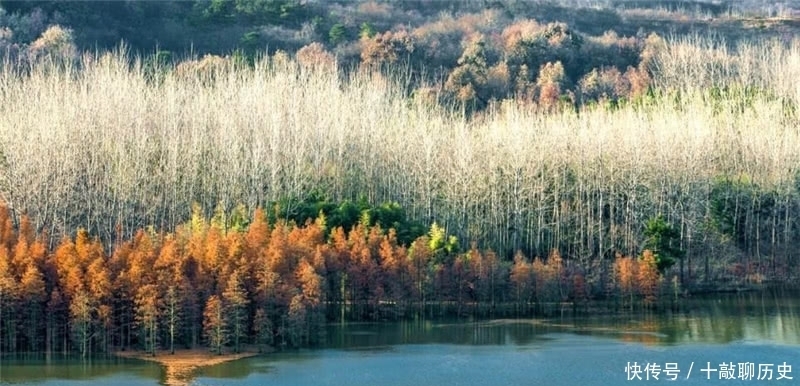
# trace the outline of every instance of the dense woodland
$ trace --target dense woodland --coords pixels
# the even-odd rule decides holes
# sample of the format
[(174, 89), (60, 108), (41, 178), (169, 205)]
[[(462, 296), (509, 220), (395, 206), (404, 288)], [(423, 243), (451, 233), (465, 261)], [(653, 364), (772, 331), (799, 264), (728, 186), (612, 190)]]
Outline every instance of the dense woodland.
[(789, 3), (777, 2), (766, 8), (739, 1), (717, 3), (684, 0), (640, 1), (491, 1), (487, 0), (351, 1), (250, 0), (201, 0), (193, 1), (109, 1), (77, 2), (0, 1), (0, 53), (25, 66), (52, 54), (76, 61), (82, 52), (113, 50), (122, 42), (135, 54), (149, 58), (149, 66), (178, 66), (182, 72), (205, 71), (222, 65), (227, 57), (253, 64), (259, 56), (280, 51), (296, 54), (297, 61), (309, 65), (336, 65), (343, 73), (361, 67), (404, 70), (410, 90), (449, 105), (455, 103), (470, 109), (483, 109), (493, 101), (508, 98), (533, 101), (549, 109), (561, 103), (580, 104), (604, 100), (615, 102), (645, 93), (650, 83), (650, 54), (657, 43), (650, 34), (697, 36), (719, 35), (730, 43), (759, 38), (791, 39), (798, 31), (793, 18), (798, 11)]
[(474, 245), (466, 252), (457, 252), (456, 240), (436, 224), (406, 247), (398, 242), (396, 229), (372, 224), (368, 211), (363, 211), (360, 221), (347, 231), (341, 226), (329, 229), (324, 215), (301, 226), (280, 220), (272, 225), (261, 208), (251, 215), (218, 213), (208, 222), (197, 210), (191, 220), (173, 233), (156, 233), (152, 230), (139, 230), (131, 240), (118, 240), (110, 254), (81, 228), (73, 238), (65, 238), (51, 251), (46, 246), (46, 235), (36, 235), (28, 218), (23, 217), (17, 230), (6, 207), (0, 207), (0, 351), (5, 352), (77, 352), (84, 356), (119, 349), (143, 348), (146, 352), (205, 346), (216, 352), (239, 351), (244, 347), (295, 347), (312, 345), (324, 340), (324, 324), (329, 320), (393, 320), (404, 317), (483, 316), (501, 313), (495, 308), (506, 307), (505, 315), (531, 315), (564, 302), (574, 302), (573, 312), (593, 298), (607, 299), (612, 310), (652, 308), (665, 296), (674, 304), (681, 290), (676, 278), (665, 284), (655, 255), (647, 249), (640, 258), (618, 256), (603, 266), (603, 280), (597, 289), (588, 285), (581, 267), (563, 260), (555, 249), (548, 257), (531, 259), (519, 252), (508, 262), (490, 250), (480, 250)]
[[(666, 309), (691, 292), (797, 283), (800, 240), (800, 40), (786, 34), (796, 20), (789, 5), (769, 10), (681, 1), (650, 9), (637, 2), (608, 2), (605, 7), (587, 7), (579, 2), (457, 2), (347, 2), (237, 1), (91, 3), (69, 2), (0, 2), (0, 201), (0, 350), (94, 353), (136, 348), (148, 350), (206, 346), (216, 351), (312, 345), (324, 339), (322, 324), (329, 321), (475, 315), (541, 315), (561, 307), (623, 312)], [(675, 33), (710, 30), (725, 36), (702, 37)]]

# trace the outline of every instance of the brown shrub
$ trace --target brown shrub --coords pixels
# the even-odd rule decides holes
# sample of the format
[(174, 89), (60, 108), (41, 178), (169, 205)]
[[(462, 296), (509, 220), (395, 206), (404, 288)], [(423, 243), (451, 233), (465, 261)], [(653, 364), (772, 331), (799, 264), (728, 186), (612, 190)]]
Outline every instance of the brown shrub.
[(331, 69), (335, 67), (336, 60), (334, 56), (328, 51), (324, 47), (321, 43), (315, 42), (301, 48), (296, 54), (296, 59), (299, 65), (303, 67), (320, 69), (319, 68)]
[(600, 69), (594, 69), (583, 77), (578, 83), (580, 93), (582, 101), (610, 99), (608, 100), (617, 100), (620, 98), (624, 98), (629, 96), (631, 92), (630, 80), (615, 67), (604, 67)]
[(539, 91), (539, 103), (544, 109), (551, 110), (557, 107), (564, 87), (565, 77), (564, 68), (561, 62), (550, 63), (549, 62), (541, 67), (537, 81), (537, 87)]
[(524, 40), (528, 40), (532, 39), (542, 31), (545, 28), (534, 20), (523, 20), (512, 24), (507, 27), (502, 31), (501, 36), (505, 52), (509, 52), (515, 49), (520, 42)]
[(651, 78), (648, 72), (641, 68), (629, 67), (624, 76), (627, 80), (630, 86), (630, 96), (633, 97), (640, 96), (646, 94), (651, 84)]
[(406, 30), (400, 30), (395, 32), (389, 31), (382, 34), (378, 34), (373, 38), (363, 40), (361, 55), (362, 63), (369, 65), (378, 65), (386, 63), (394, 63), (410, 54), (414, 52), (415, 46), (413, 38)]
[(67, 29), (57, 25), (53, 25), (43, 32), (41, 36), (33, 42), (28, 48), (28, 52), (29, 58), (33, 61), (48, 57), (58, 60), (65, 60), (70, 61), (77, 58), (77, 49), (75, 45), (71, 29)]

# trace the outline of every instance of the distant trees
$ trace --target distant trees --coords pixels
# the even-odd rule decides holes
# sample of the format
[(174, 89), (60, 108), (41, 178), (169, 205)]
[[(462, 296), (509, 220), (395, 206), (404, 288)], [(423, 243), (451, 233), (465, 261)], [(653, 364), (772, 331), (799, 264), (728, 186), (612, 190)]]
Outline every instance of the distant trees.
[(482, 37), (475, 37), (466, 47), (462, 55), (458, 60), (458, 64), (449, 75), (445, 85), (445, 90), (451, 92), (456, 100), (465, 104), (472, 104), (477, 103), (476, 107), (482, 107), (487, 104), (489, 95), (486, 94), (488, 65), (487, 63), (484, 50), (485, 43)]
[(77, 58), (78, 52), (74, 42), (71, 30), (55, 25), (45, 30), (39, 38), (30, 44), (29, 51), (32, 61), (40, 60), (46, 58), (57, 60), (71, 61)]
[(645, 250), (638, 262), (637, 280), (640, 292), (645, 304), (654, 304), (658, 297), (660, 276), (655, 255), (651, 250)]
[[(151, 284), (161, 300), (153, 343), (198, 346), (203, 339), (204, 310), (210, 296), (219, 297), (233, 345), (236, 323), (257, 332), (259, 345), (308, 343), (316, 339), (313, 318), (386, 318), (455, 304), (463, 315), (481, 305), (544, 303), (607, 296), (629, 305), (652, 296), (653, 272), (642, 269), (643, 250), (651, 249), (660, 281), (681, 267), (681, 286), (726, 282), (733, 285), (792, 279), (798, 272), (793, 252), (800, 243), (797, 230), (798, 161), (789, 149), (800, 147), (789, 134), (796, 121), (796, 53), (782, 45), (755, 45), (739, 49), (707, 42), (666, 41), (656, 36), (590, 38), (565, 25), (520, 21), (505, 26), (493, 12), (456, 18), (426, 28), (379, 32), (353, 45), (336, 47), (335, 55), (368, 53), (367, 62), (445, 60), (460, 71), (438, 73), (418, 100), (416, 72), (400, 84), (374, 68), (349, 74), (317, 69), (281, 53), (244, 65), (235, 58), (207, 57), (153, 74), (147, 63), (128, 60), (125, 55), (86, 55), (71, 69), (37, 64), (23, 70), (0, 71), (0, 195), (12, 206), (0, 221), (0, 324), (4, 349), (19, 350), (44, 343), (52, 350), (95, 352), (106, 348), (144, 346), (146, 304), (137, 305), (137, 292)], [(245, 316), (234, 321), (225, 294), (234, 271), (247, 303)], [(298, 53), (297, 60), (330, 59), (322, 44)], [(454, 98), (462, 90), (487, 109), (470, 111)], [(615, 254), (632, 257), (614, 271)], [(448, 51), (439, 56), (421, 52), (439, 46)], [(697, 78), (715, 87), (699, 87), (684, 80)], [(392, 15), (379, 3), (371, 12)], [(46, 315), (37, 324), (37, 303)]]
[[(620, 308), (630, 310), (658, 307), (665, 290), (679, 295), (677, 276), (664, 281), (670, 267), (659, 268), (658, 253), (646, 248), (639, 257), (616, 256), (598, 275), (604, 279), (595, 286), (588, 284), (584, 273), (588, 268), (573, 259), (565, 259), (555, 248), (547, 256), (530, 258), (518, 250), (510, 262), (491, 250), (480, 250), (474, 242), (470, 249), (462, 252), (455, 236), (437, 222), (408, 246), (398, 243), (396, 230), (371, 223), (367, 210), (348, 232), (339, 226), (326, 235), (326, 218), (322, 216), (301, 226), (281, 220), (271, 224), (261, 208), (250, 216), (239, 208), (230, 213), (219, 211), (209, 220), (195, 212), (193, 218), (170, 234), (141, 230), (130, 240), (120, 240), (110, 255), (82, 228), (74, 238), (65, 238), (52, 250), (45, 249), (24, 217), (17, 226), (2, 219), (8, 218), (8, 210), (0, 206), (0, 221), (6, 224), (0, 235), (0, 347), (4, 352), (27, 351), (73, 351), (85, 356), (111, 349), (138, 347), (153, 356), (160, 350), (205, 345), (216, 353), (239, 352), (247, 345), (310, 346), (323, 340), (326, 320), (368, 320), (401, 318), (408, 315), (484, 314), (503, 313), (512, 304), (517, 315), (552, 312), (568, 301), (576, 307), (593, 298), (616, 301)], [(660, 246), (659, 253), (669, 252), (670, 238), (676, 237), (662, 218), (648, 221), (649, 245)]]
[(531, 302), (533, 290), (533, 277), (531, 264), (523, 254), (517, 253), (514, 257), (514, 264), (512, 267), (510, 275), (510, 280), (513, 286), (517, 303), (521, 305), (524, 305)]
[(680, 248), (680, 232), (676, 230), (664, 220), (663, 216), (658, 216), (647, 220), (643, 234), (645, 238), (644, 247), (651, 252), (652, 258), (658, 269), (662, 273), (676, 263), (676, 261), (683, 258), (684, 252)]
[[(627, 255), (642, 249), (642, 224), (660, 212), (683, 237), (677, 242), (697, 242), (706, 216), (700, 206), (679, 206), (713, 183), (699, 170), (692, 169), (703, 153), (709, 151), (707, 137), (681, 137), (682, 145), (669, 151), (660, 144), (662, 131), (639, 132), (640, 127), (656, 127), (668, 116), (680, 115), (682, 122), (703, 116), (703, 127), (711, 127), (723, 105), (696, 94), (702, 112), (671, 111), (674, 106), (649, 91), (664, 59), (665, 42), (656, 37), (619, 37), (611, 34), (600, 39), (588, 39), (564, 25), (520, 21), (506, 27), (499, 35), (484, 33), (494, 14), (454, 20), (427, 29), (383, 32), (362, 43), (367, 54), (372, 43), (379, 58), (397, 49), (417, 61), (418, 41), (444, 38), (443, 25), (471, 35), (455, 54), (455, 68), (440, 77), (441, 85), (428, 85), (431, 100), (487, 107), (486, 113), (458, 118), (466, 110), (452, 111), (430, 103), (410, 103), (405, 98), (417, 84), (409, 82), (409, 90), (394, 85), (369, 70), (346, 82), (336, 72), (315, 70), (334, 58), (321, 44), (310, 44), (296, 54), (297, 64), (285, 53), (259, 61), (258, 68), (238, 64), (234, 58), (207, 56), (163, 69), (163, 88), (154, 88), (152, 75), (121, 57), (86, 57), (80, 66), (83, 77), (56, 76), (56, 72), (41, 71), (28, 74), (38, 80), (26, 83), (27, 76), (8, 73), (9, 93), (2, 102), (3, 194), (16, 209), (32, 214), (37, 231), (47, 227), (48, 244), (82, 225), (110, 249), (116, 238), (131, 238), (135, 230), (155, 224), (157, 229), (171, 230), (183, 220), (193, 201), (202, 202), (201, 214), (211, 214), (216, 206), (231, 209), (241, 201), (248, 208), (267, 207), (266, 214), (274, 222), (279, 217), (302, 224), (322, 211), (328, 218), (326, 233), (341, 225), (348, 231), (368, 209), (372, 223), (396, 228), (399, 243), (407, 245), (426, 230), (418, 224), (440, 221), (466, 244), (475, 239), (488, 244), (507, 262), (518, 249), (531, 256), (545, 256), (552, 249), (580, 260), (583, 266), (618, 246)], [(775, 223), (775, 246), (770, 239), (735, 246), (754, 254), (757, 245), (777, 250), (791, 226), (778, 214), (791, 207), (783, 198), (775, 206), (750, 205), (749, 236), (758, 227)], [(755, 153), (790, 162), (782, 153), (732, 152), (714, 163), (716, 172), (757, 164)], [(609, 50), (615, 64), (572, 65), (584, 57), (574, 52)], [(782, 188), (764, 187), (764, 196), (750, 203), (768, 202), (768, 190), (791, 197), (791, 173), (788, 167), (780, 172)], [(626, 148), (636, 148), (636, 157), (609, 157), (605, 150), (619, 142), (618, 138), (636, 138)], [(72, 113), (44, 100), (82, 98), (81, 113)], [(610, 102), (549, 116), (575, 103), (591, 103), (595, 98)], [(341, 123), (313, 106), (327, 106), (348, 113)], [(52, 162), (34, 162), (27, 154), (48, 148)], [(580, 141), (565, 141), (566, 133), (603, 133)], [(49, 121), (26, 112), (32, 105), (58, 118)], [(122, 114), (121, 118), (90, 109), (88, 106), (109, 106)], [(636, 67), (620, 68), (619, 56), (639, 58)], [(744, 113), (733, 114), (738, 126), (753, 125)], [(586, 271), (587, 285), (597, 287), (597, 270)], [(792, 103), (774, 102), (781, 117)], [(243, 95), (261, 95), (266, 102), (254, 104)], [(669, 170), (658, 168), (655, 159), (669, 163)], [(101, 138), (119, 138), (112, 146)], [(94, 155), (74, 158), (75, 151)], [(719, 209), (729, 203), (715, 198)], [(193, 111), (180, 101), (192, 100)], [(113, 106), (137, 106), (126, 111)], [(47, 90), (64, 90), (56, 97)], [(753, 164), (735, 157), (754, 158)]]
[(650, 250), (644, 250), (642, 254), (639, 258), (627, 257), (619, 255), (615, 258), (613, 272), (614, 278), (609, 283), (612, 287), (612, 291), (616, 293), (618, 299), (623, 307), (626, 305), (632, 310), (635, 306), (635, 299), (640, 298), (645, 306), (653, 306), (657, 301), (662, 290), (662, 276), (658, 269), (655, 254)]
[(389, 31), (362, 40), (363, 47), (361, 53), (361, 59), (364, 64), (368, 66), (378, 66), (395, 63), (401, 60), (407, 60), (414, 51), (415, 47), (413, 38), (406, 30), (400, 30), (395, 32)]
[(347, 33), (346, 29), (344, 25), (340, 23), (335, 23), (331, 28), (328, 35), (329, 40), (331, 44), (336, 45), (343, 43), (347, 40)]
[[(358, 2), (343, 4), (311, 3), (295, 0), (197, 0), (193, 1), (112, 2), (91, 6), (82, 3), (4, 1), (0, 22), (4, 27), (0, 34), (0, 48), (15, 57), (34, 58), (56, 52), (63, 58), (75, 59), (81, 50), (112, 49), (122, 40), (138, 54), (161, 50), (150, 62), (168, 67), (174, 58), (188, 50), (201, 56), (233, 52), (237, 62), (253, 65), (260, 51), (267, 49), (287, 51), (291, 54), (318, 44), (336, 53), (340, 69), (351, 69), (359, 61), (372, 67), (378, 64), (410, 62), (412, 71), (427, 82), (445, 80), (460, 66), (457, 60), (476, 35), (486, 37), (487, 68), (507, 67), (511, 84), (537, 81), (539, 69), (547, 63), (562, 62), (570, 87), (561, 93), (575, 92), (578, 81), (595, 69), (616, 68), (634, 88), (624, 98), (642, 95), (650, 85), (650, 63), (646, 63), (647, 33), (655, 32), (664, 34), (683, 28), (679, 23), (664, 22), (642, 28), (634, 17), (623, 16), (624, 11), (615, 8), (581, 7), (577, 14), (569, 7), (551, 5), (536, 7), (534, 11), (513, 1), (461, 4), (427, 2), (414, 6), (376, 2)], [(478, 99), (499, 100), (517, 95), (517, 87), (499, 87), (495, 85)], [(763, 35), (780, 36), (779, 28), (764, 28)], [(705, 20), (695, 20), (695, 28), (711, 28)], [(463, 96), (469, 95), (469, 88), (459, 88)], [(556, 20), (570, 20), (568, 24)]]
[(312, 43), (305, 46), (298, 50), (295, 56), (299, 65), (309, 68), (320, 68), (331, 69), (335, 68), (335, 59), (333, 55), (325, 49), (323, 45), (319, 43)]
[(579, 82), (579, 90), (581, 98), (586, 101), (598, 100), (617, 101), (630, 95), (630, 81), (615, 67), (604, 68), (598, 69), (594, 69), (589, 73), (583, 76)]
[(537, 86), (539, 93), (539, 103), (544, 109), (551, 110), (557, 108), (563, 91), (566, 85), (564, 67), (560, 61), (554, 63), (548, 62), (541, 67), (537, 81)]

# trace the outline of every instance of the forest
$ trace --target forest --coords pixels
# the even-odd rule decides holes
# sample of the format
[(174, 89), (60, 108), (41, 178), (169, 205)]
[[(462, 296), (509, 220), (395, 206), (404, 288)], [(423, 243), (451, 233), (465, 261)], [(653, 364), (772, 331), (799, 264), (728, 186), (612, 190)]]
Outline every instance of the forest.
[(659, 9), (622, 1), (594, 7), (579, 2), (314, 2), (239, 1), (129, 2), (90, 3), (0, 1), (0, 333), (0, 352), (69, 352), (86, 356), (123, 349), (166, 350), (205, 346), (216, 352), (311, 346), (324, 340), (324, 323), (414, 318), (544, 315), (568, 308), (571, 312), (658, 312), (680, 306), (680, 299), (695, 293), (790, 286), (800, 277), (796, 252), (800, 244), (800, 129), (800, 41), (791, 32), (797, 16), (788, 4), (757, 11), (743, 3), (664, 2)]
[(580, 267), (564, 261), (555, 249), (548, 257), (531, 259), (518, 252), (509, 263), (490, 250), (480, 250), (474, 245), (466, 252), (457, 252), (456, 239), (436, 224), (407, 246), (399, 243), (396, 230), (372, 222), (367, 210), (347, 233), (341, 225), (329, 230), (325, 215), (299, 226), (281, 219), (272, 224), (263, 210), (258, 208), (251, 217), (218, 212), (209, 220), (202, 216), (197, 206), (191, 219), (171, 233), (157, 233), (152, 229), (138, 231), (130, 240), (119, 241), (108, 255), (99, 241), (80, 228), (74, 238), (63, 238), (51, 252), (46, 249), (46, 236), (35, 234), (30, 220), (23, 216), (18, 230), (12, 224), (8, 208), (0, 207), (0, 327), (3, 333), (0, 345), (1, 352), (76, 352), (83, 356), (140, 347), (148, 353), (207, 345), (213, 352), (240, 352), (241, 348), (306, 347), (324, 340), (324, 323), (328, 320), (346, 321), (389, 320), (411, 317), (506, 315), (530, 315), (569, 301), (585, 307), (590, 297), (608, 298), (613, 309), (636, 310), (678, 301), (679, 282), (663, 283), (657, 258), (649, 249), (639, 258), (617, 256), (604, 270), (603, 288), (590, 288)]

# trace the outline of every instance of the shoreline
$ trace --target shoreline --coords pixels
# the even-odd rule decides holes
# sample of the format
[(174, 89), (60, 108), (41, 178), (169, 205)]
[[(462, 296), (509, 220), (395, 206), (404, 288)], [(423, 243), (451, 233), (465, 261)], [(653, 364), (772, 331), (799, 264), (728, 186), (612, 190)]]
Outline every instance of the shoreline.
[(262, 354), (254, 351), (247, 351), (238, 353), (220, 354), (215, 354), (203, 349), (184, 349), (175, 351), (174, 355), (167, 350), (157, 351), (155, 356), (140, 350), (132, 351), (116, 351), (111, 354), (121, 358), (134, 359), (155, 362), (161, 365), (164, 369), (164, 384), (171, 386), (181, 386), (190, 384), (196, 370), (205, 367), (212, 366), (245, 358), (252, 357)]
[(128, 351), (118, 351), (111, 353), (115, 356), (124, 358), (144, 360), (155, 362), (167, 367), (172, 366), (191, 367), (195, 368), (215, 365), (254, 356), (260, 355), (260, 353), (253, 351), (247, 351), (238, 353), (220, 354), (215, 354), (206, 350), (198, 349), (181, 349), (172, 354), (168, 350), (157, 351), (155, 356), (140, 350)]

